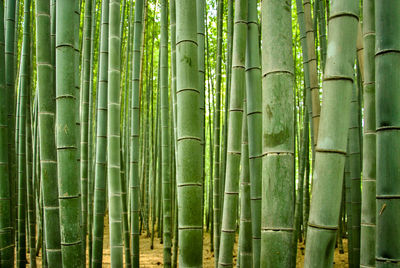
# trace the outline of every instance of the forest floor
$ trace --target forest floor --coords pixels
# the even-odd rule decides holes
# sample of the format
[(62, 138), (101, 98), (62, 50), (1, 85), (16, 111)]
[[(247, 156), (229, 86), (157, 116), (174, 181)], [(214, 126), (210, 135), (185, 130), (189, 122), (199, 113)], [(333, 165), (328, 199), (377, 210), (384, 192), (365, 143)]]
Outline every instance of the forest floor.
[[(156, 236), (159, 234), (155, 230), (153, 249), (151, 249), (151, 237), (148, 237), (146, 231), (143, 231), (140, 237), (140, 267), (142, 268), (163, 267), (163, 244), (160, 243), (160, 239)], [(203, 245), (203, 268), (210, 268), (214, 267), (214, 252), (211, 251), (210, 233), (205, 231), (204, 230)], [(103, 245), (103, 267), (107, 268), (111, 267), (110, 262), (108, 216), (105, 220), (105, 225)], [(347, 239), (343, 239), (344, 253), (340, 254), (338, 248), (335, 249), (334, 258), (334, 268), (343, 268), (348, 267)], [(303, 267), (305, 252), (305, 247), (304, 243), (299, 243), (297, 251), (296, 267), (300, 268)], [(237, 236), (234, 248), (234, 267), (236, 267), (237, 255), (237, 246), (238, 236)], [(36, 258), (38, 267), (41, 267), (41, 252), (40, 255)], [(88, 259), (86, 265), (88, 268)], [(26, 257), (29, 261), (29, 256)]]
[[(150, 249), (151, 241), (151, 237), (147, 237), (146, 233), (143, 233), (140, 237), (140, 267), (146, 268), (159, 267), (163, 267), (163, 244), (160, 243), (160, 239), (156, 235), (154, 238), (154, 248)], [(214, 267), (214, 253), (210, 249), (210, 233), (204, 231), (203, 258), (203, 267), (208, 268)], [(341, 268), (348, 267), (347, 262), (347, 241), (345, 238), (343, 242), (346, 253), (340, 254), (338, 249), (335, 249), (334, 262), (334, 268)], [(109, 236), (108, 228), (105, 229), (103, 257), (103, 267), (111, 267), (110, 261)], [(305, 250), (305, 245), (299, 242), (297, 254), (296, 267), (303, 267)], [(234, 249), (234, 262), (236, 265), (237, 255), (237, 242)], [(38, 267), (41, 267), (41, 258), (40, 254), (37, 258), (37, 263)]]

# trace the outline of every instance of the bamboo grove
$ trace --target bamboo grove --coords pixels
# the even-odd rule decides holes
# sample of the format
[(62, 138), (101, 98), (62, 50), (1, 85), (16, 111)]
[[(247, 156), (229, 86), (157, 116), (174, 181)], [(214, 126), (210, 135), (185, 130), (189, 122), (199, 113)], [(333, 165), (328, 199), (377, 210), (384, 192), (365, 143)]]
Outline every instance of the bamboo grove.
[[(400, 263), (400, 131), (400, 16), (400, 2), (396, 0), (134, 0), (0, 0), (0, 267), (232, 267), (355, 267), (398, 267)], [(145, 259), (151, 254), (158, 262)]]

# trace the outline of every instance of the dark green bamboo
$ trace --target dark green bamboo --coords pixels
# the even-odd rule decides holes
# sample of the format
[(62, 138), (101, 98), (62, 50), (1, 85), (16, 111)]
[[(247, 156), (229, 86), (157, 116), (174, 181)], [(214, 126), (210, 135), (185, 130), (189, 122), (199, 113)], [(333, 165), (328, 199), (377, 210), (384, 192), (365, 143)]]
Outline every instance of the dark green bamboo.
[(359, 138), (360, 129), (359, 122), (359, 116), (358, 89), (354, 82), (351, 99), (350, 116), (349, 139), (349, 156), (350, 166), (351, 188), (351, 203), (352, 224), (351, 224), (353, 240), (351, 245), (353, 249), (353, 263), (354, 267), (360, 267), (360, 229), (361, 207), (361, 163), (360, 150), (361, 144)]
[(221, 219), (221, 199), (220, 195), (221, 191), (221, 182), (220, 175), (221, 177), (220, 166), (220, 137), (221, 133), (220, 129), (221, 107), (221, 80), (222, 46), (223, 17), (223, 16), (223, 0), (218, 0), (217, 13), (217, 50), (216, 73), (215, 107), (214, 118), (214, 139), (214, 157), (214, 162), (213, 191), (213, 199), (214, 205), (213, 209), (214, 235), (213, 239), (214, 241), (214, 246), (215, 266), (219, 265), (218, 264), (220, 241)]
[(262, 99), (259, 97), (262, 95), (261, 80), (260, 48), (259, 35), (259, 28), (257, 6), (257, 0), (248, 0), (248, 30), (246, 56), (246, 89), (248, 133), (249, 141), (249, 157), (250, 179), (251, 209), (252, 233), (253, 267), (256, 268), (260, 267), (261, 229), (261, 202), (262, 150)]
[[(27, 197), (26, 216), (27, 224), (26, 222), (27, 238), (27, 248), (29, 251), (29, 264), (30, 268), (36, 268), (36, 227), (35, 208), (33, 184), (33, 153), (34, 153), (32, 141), (33, 137), (32, 128), (36, 127), (35, 115), (31, 108), (31, 79), (32, 70), (31, 65), (32, 59), (30, 33), (30, 29), (24, 29), (26, 35), (28, 35), (29, 46), (28, 63), (29, 61), (27, 77), (26, 77), (28, 86), (27, 97), (26, 122), (25, 126), (26, 130), (26, 142), (25, 146), (26, 154), (26, 164), (27, 170), (26, 177)], [(28, 17), (30, 18), (30, 13), (31, 5), (24, 6), (24, 13), (29, 13)]]
[(17, 261), (16, 263), (17, 267), (25, 267), (27, 262), (26, 258), (27, 240), (26, 226), (27, 200), (27, 185), (28, 181), (27, 158), (27, 127), (26, 125), (28, 121), (27, 117), (31, 116), (28, 107), (28, 102), (30, 102), (29, 96), (30, 86), (29, 76), (30, 54), (30, 0), (24, 0), (24, 7), (23, 30), (23, 39), (22, 43), (21, 56), (19, 90), (19, 101), (20, 105), (18, 113), (18, 122), (19, 126), (18, 139), (18, 206), (17, 225), (18, 229), (17, 238)]
[(226, 169), (225, 188), (221, 230), (221, 239), (219, 252), (218, 267), (233, 267), (233, 248), (234, 244), (238, 209), (239, 182), (240, 166), (241, 144), (241, 131), (242, 127), (243, 107), (243, 99), (245, 95), (245, 64), (247, 29), (247, 20), (248, 0), (239, 0), (235, 2), (235, 15), (232, 64), (232, 85), (230, 93), (228, 132), (227, 148)]
[[(248, 137), (247, 116), (243, 116), (242, 131), (241, 165), (240, 186), (240, 212), (239, 243), (240, 253), (239, 257), (240, 267), (253, 267), (252, 238), (252, 216), (251, 218), (252, 210), (248, 208), (252, 207), (251, 206), (251, 198), (250, 194), (251, 184), (250, 178), (249, 159), (249, 148)], [(247, 110), (246, 107), (247, 105), (245, 100), (244, 105), (244, 113), (246, 114)]]
[(96, 141), (96, 154), (95, 177), (94, 193), (93, 232), (92, 263), (92, 267), (102, 267), (103, 238), (104, 232), (104, 215), (106, 207), (106, 184), (107, 152), (107, 102), (108, 96), (107, 92), (108, 82), (108, 38), (109, 16), (109, 0), (102, 0), (101, 32), (99, 54), (99, 82), (98, 89), (97, 118)]
[(398, 217), (400, 209), (400, 190), (398, 181), (399, 175), (398, 161), (400, 153), (399, 108), (399, 94), (400, 78), (398, 74), (400, 65), (400, 40), (397, 34), (400, 25), (400, 21), (397, 15), (400, 11), (400, 2), (391, 0), (392, 1), (375, 1), (376, 45), (375, 51), (376, 83), (376, 153), (377, 151), (376, 181), (376, 267), (397, 267), (400, 263), (400, 240), (396, 238), (399, 236), (400, 217)]
[[(15, 222), (16, 216), (16, 198), (15, 194), (17, 178), (16, 159), (16, 145), (14, 142), (17, 136), (15, 130), (16, 125), (15, 90), (16, 60), (15, 52), (16, 18), (16, 0), (7, 0), (6, 4), (5, 21), (5, 82), (7, 95), (7, 108), (8, 136), (8, 167), (10, 186), (9, 190), (11, 193), (11, 223), (12, 227), (11, 232), (13, 237), (11, 242), (8, 245), (14, 253), (15, 246), (14, 241), (16, 226)], [(14, 254), (12, 254), (11, 261), (14, 262)]]
[(375, 240), (376, 218), (376, 203), (375, 199), (376, 193), (376, 143), (375, 100), (375, 9), (375, 1), (371, 0), (365, 0), (363, 7), (363, 24), (364, 58), (364, 86), (363, 90), (364, 112), (363, 158), (362, 177), (361, 232), (360, 261), (361, 267), (375, 267)]
[(319, 35), (320, 46), (321, 70), (324, 71), (326, 60), (326, 56), (327, 50), (326, 52), (327, 47), (326, 32), (326, 0), (318, 0), (318, 6), (317, 15)]
[(76, 66), (78, 65), (75, 48), (76, 38), (76, 32), (79, 27), (76, 23), (76, 10), (77, 0), (58, 0), (56, 4), (56, 84), (56, 138), (58, 170), (58, 182), (60, 213), (61, 247), (62, 255), (62, 263), (64, 267), (80, 267), (82, 264), (81, 248), (82, 240), (80, 225), (81, 213), (79, 172), (77, 158), (78, 135), (76, 121), (77, 105), (76, 86)]
[(351, 189), (352, 183), (351, 184), (350, 163), (350, 158), (348, 152), (346, 155), (344, 173), (344, 185), (345, 193), (342, 194), (345, 195), (346, 223), (347, 234), (348, 248), (348, 261), (349, 267), (354, 267), (353, 248), (353, 244), (352, 215)]
[(177, 184), (178, 209), (179, 249), (179, 263), (181, 267), (202, 267), (202, 251), (203, 247), (202, 238), (203, 233), (202, 210), (203, 191), (202, 180), (202, 135), (201, 116), (199, 110), (200, 97), (201, 93), (198, 87), (198, 57), (197, 32), (197, 11), (196, 2), (192, 1), (176, 0), (176, 56), (177, 70), (176, 74), (177, 80)]
[[(329, 35), (326, 64), (323, 85), (323, 100), (322, 115), (320, 123), (318, 142), (318, 148), (316, 148), (316, 154), (312, 200), (308, 225), (305, 263), (305, 267), (332, 267), (335, 241), (338, 228), (344, 169), (349, 124), (351, 91), (353, 86), (353, 78), (358, 18), (358, 0), (337, 0), (332, 3), (329, 21)], [(339, 115), (343, 120), (337, 120)]]
[(262, 48), (262, 59), (263, 67), (262, 71), (263, 83), (263, 161), (262, 190), (263, 194), (262, 203), (261, 238), (261, 267), (291, 267), (294, 253), (293, 243), (294, 207), (294, 122), (293, 103), (294, 69), (292, 47), (291, 9), (289, 3), (277, 0), (270, 0), (262, 2), (262, 28), (263, 40), (268, 40)]
[(9, 112), (8, 96), (10, 93), (6, 85), (6, 77), (5, 52), (4, 17), (4, 1), (0, 0), (0, 89), (2, 97), (0, 100), (0, 174), (0, 250), (0, 266), (11, 267), (14, 261), (14, 247), (13, 232), (11, 199), (12, 195), (10, 191), (10, 165), (8, 152), (10, 148), (8, 143), (9, 133), (11, 130), (10, 122), (7, 117)]

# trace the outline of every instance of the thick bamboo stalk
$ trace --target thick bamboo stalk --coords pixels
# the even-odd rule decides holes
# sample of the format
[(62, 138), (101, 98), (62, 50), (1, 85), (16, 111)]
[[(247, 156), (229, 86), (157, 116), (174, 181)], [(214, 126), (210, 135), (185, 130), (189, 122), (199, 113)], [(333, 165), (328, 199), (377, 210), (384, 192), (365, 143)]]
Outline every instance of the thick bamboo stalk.
[(304, 12), (305, 28), (307, 48), (307, 52), (308, 58), (307, 57), (308, 65), (308, 70), (310, 84), (312, 109), (312, 127), (314, 140), (313, 140), (315, 148), (317, 146), (321, 108), (320, 102), (319, 91), (319, 82), (317, 64), (317, 60), (315, 46), (315, 37), (311, 15), (311, 0), (304, 0), (303, 4)]
[(139, 234), (140, 236), (139, 227), (139, 181), (140, 183), (139, 174), (139, 144), (140, 122), (139, 117), (140, 95), (139, 88), (140, 84), (141, 62), (141, 50), (143, 30), (143, 18), (144, 0), (137, 0), (135, 3), (134, 28), (134, 34), (133, 38), (134, 42), (133, 47), (132, 78), (131, 109), (131, 123), (130, 146), (130, 172), (129, 176), (130, 186), (130, 190), (131, 234), (132, 264), (133, 267), (139, 267)]
[(27, 158), (27, 122), (30, 115), (28, 108), (30, 85), (29, 76), (30, 54), (30, 0), (25, 0), (24, 3), (23, 39), (22, 43), (21, 56), (19, 84), (19, 101), (20, 105), (17, 116), (19, 117), (18, 123), (19, 127), (18, 136), (18, 153), (17, 157), (18, 161), (18, 200), (17, 229), (17, 253), (16, 267), (25, 267), (26, 263), (27, 237), (28, 236), (26, 228), (27, 220), (26, 216), (27, 210), (27, 185), (28, 181)]
[(12, 195), (10, 191), (10, 173), (9, 150), (10, 148), (8, 143), (9, 135), (11, 128), (10, 123), (7, 117), (9, 108), (8, 99), (9, 101), (8, 95), (10, 94), (6, 85), (6, 79), (5, 50), (4, 15), (4, 1), (0, 1), (0, 89), (2, 97), (0, 100), (0, 186), (0, 247), (0, 266), (10, 267), (13, 265), (14, 253), (14, 248), (12, 216), (11, 199)]
[[(239, 244), (238, 246), (240, 250), (239, 259), (240, 265), (239, 267), (253, 267), (252, 243), (253, 245), (252, 236), (252, 216), (251, 218), (252, 210), (248, 208), (252, 207), (251, 206), (251, 200), (250, 192), (251, 184), (250, 180), (249, 159), (248, 129), (247, 124), (247, 116), (243, 116), (242, 131), (241, 161), (240, 188), (240, 211)], [(245, 100), (244, 105), (244, 113), (246, 114), (247, 110), (246, 107), (247, 105)]]
[(294, 116), (293, 109), (294, 66), (292, 48), (291, 8), (289, 3), (277, 0), (270, 0), (262, 2), (262, 28), (263, 40), (270, 40), (262, 45), (263, 117), (263, 152), (262, 201), (261, 244), (261, 267), (293, 267), (293, 257), (294, 253), (293, 240), (295, 192), (294, 179)]
[(75, 47), (77, 38), (76, 33), (79, 28), (76, 18), (76, 7), (79, 1), (61, 0), (56, 2), (56, 98), (56, 138), (58, 170), (58, 181), (60, 216), (62, 263), (64, 267), (80, 267), (82, 263), (81, 249), (82, 243), (82, 238), (80, 226), (81, 214), (79, 169), (77, 160), (78, 148), (78, 134), (76, 122), (77, 113), (76, 76), (77, 75), (76, 68), (78, 64)]
[(364, 88), (363, 92), (364, 110), (364, 124), (363, 147), (362, 188), (361, 221), (361, 233), (360, 262), (361, 266), (370, 267), (375, 266), (375, 241), (376, 219), (376, 204), (375, 200), (376, 192), (376, 138), (375, 105), (375, 14), (375, 1), (371, 0), (365, 0), (363, 7), (363, 28), (364, 50)]
[(200, 94), (198, 87), (198, 54), (197, 31), (197, 11), (196, 2), (192, 1), (176, 0), (176, 27), (177, 99), (177, 186), (178, 209), (179, 249), (179, 265), (182, 267), (202, 267), (202, 251), (203, 247), (202, 238), (203, 233), (202, 214), (202, 204), (203, 196), (202, 175), (201, 116), (199, 112)]
[(352, 224), (351, 224), (353, 240), (351, 245), (349, 244), (353, 249), (353, 263), (354, 267), (359, 267), (360, 263), (360, 229), (361, 207), (361, 161), (360, 150), (361, 144), (359, 138), (360, 129), (359, 114), (358, 89), (354, 82), (351, 99), (350, 116), (349, 139), (349, 152), (348, 150), (350, 166), (351, 188), (351, 204)]
[(220, 196), (221, 190), (220, 167), (221, 169), (220, 160), (220, 137), (221, 133), (220, 129), (221, 107), (221, 79), (222, 45), (223, 15), (223, 1), (219, 0), (217, 3), (217, 44), (216, 79), (215, 102), (215, 112), (213, 113), (214, 117), (214, 136), (213, 141), (214, 151), (214, 164), (213, 171), (214, 169), (213, 182), (213, 201), (214, 205), (213, 208), (214, 238), (213, 236), (214, 246), (215, 266), (219, 265), (218, 264), (220, 241), (221, 217), (221, 200)]
[(253, 0), (248, 0), (248, 29), (246, 53), (246, 86), (247, 114), (249, 145), (250, 188), (251, 202), (252, 239), (253, 260), (252, 262), (254, 268), (260, 267), (261, 231), (261, 211), (262, 157), (262, 99), (259, 97), (262, 95), (261, 74), (260, 51), (259, 32), (259, 28), (257, 6), (257, 1)]
[(233, 248), (234, 244), (238, 209), (239, 182), (240, 168), (241, 142), (241, 131), (242, 126), (243, 108), (243, 99), (245, 95), (245, 63), (247, 32), (247, 20), (248, 0), (239, 0), (235, 2), (235, 15), (232, 64), (232, 85), (230, 93), (229, 113), (227, 147), (226, 170), (224, 193), (224, 200), (221, 229), (221, 238), (218, 263), (218, 267), (233, 267)]
[(99, 54), (99, 79), (98, 90), (97, 117), (96, 140), (96, 154), (94, 192), (93, 223), (93, 239), (91, 267), (101, 267), (102, 265), (103, 239), (104, 231), (104, 217), (106, 206), (106, 193), (107, 143), (107, 102), (108, 96), (107, 92), (108, 82), (108, 44), (109, 0), (103, 0), (102, 3), (101, 32)]
[(120, 34), (119, 30), (120, 14), (120, 0), (111, 0), (109, 4), (109, 39), (108, 82), (108, 99), (107, 106), (108, 110), (107, 117), (107, 161), (108, 194), (109, 214), (110, 242), (111, 267), (122, 267), (123, 263), (122, 210), (122, 202), (121, 195), (122, 189), (120, 177), (120, 60)]
[(394, 267), (400, 265), (400, 240), (397, 238), (400, 231), (400, 218), (398, 217), (400, 210), (400, 189), (398, 181), (400, 168), (398, 161), (400, 154), (400, 127), (399, 98), (400, 76), (398, 75), (400, 64), (400, 40), (397, 33), (400, 26), (399, 18), (397, 15), (400, 11), (400, 1), (375, 1), (376, 45), (375, 51), (376, 83), (376, 153), (377, 158), (376, 171), (376, 261), (376, 267)]
[(80, 148), (81, 146), (80, 155), (80, 169), (81, 191), (82, 222), (82, 253), (83, 263), (86, 263), (86, 247), (87, 225), (88, 203), (88, 133), (89, 101), (90, 67), (90, 58), (91, 44), (90, 40), (92, 28), (91, 26), (92, 20), (92, 0), (85, 0), (83, 39), (83, 52), (81, 68), (82, 68), (82, 75), (81, 80), (82, 89), (80, 103), (80, 120), (81, 124), (80, 135)]
[[(342, 191), (343, 176), (349, 124), (351, 91), (353, 86), (354, 63), (356, 54), (356, 38), (358, 19), (358, 1), (352, 0), (339, 0), (332, 3), (329, 21), (329, 32), (327, 56), (323, 85), (323, 107), (316, 154), (313, 189), (307, 235), (305, 267), (332, 267), (334, 248), (338, 226)], [(337, 120), (339, 115), (342, 120)]]
[(167, 0), (161, 0), (161, 25), (160, 60), (160, 87), (161, 95), (160, 97), (161, 101), (160, 105), (161, 109), (161, 162), (162, 183), (163, 215), (163, 228), (164, 262), (164, 267), (171, 267), (171, 251), (172, 243), (171, 239), (172, 231), (171, 207), (172, 209), (171, 187), (170, 160), (169, 144), (170, 140), (169, 133), (169, 103), (168, 98), (169, 94), (168, 81), (168, 11)]

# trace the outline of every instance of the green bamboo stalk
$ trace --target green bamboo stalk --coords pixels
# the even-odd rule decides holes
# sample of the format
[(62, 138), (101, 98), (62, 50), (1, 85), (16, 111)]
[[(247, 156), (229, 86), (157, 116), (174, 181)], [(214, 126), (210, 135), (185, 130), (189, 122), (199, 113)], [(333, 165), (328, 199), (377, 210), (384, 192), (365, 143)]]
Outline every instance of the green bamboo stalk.
[(87, 231), (88, 197), (88, 153), (89, 155), (88, 146), (88, 130), (89, 126), (88, 122), (89, 112), (89, 98), (90, 76), (91, 69), (90, 68), (91, 36), (92, 26), (91, 28), (92, 18), (92, 0), (86, 0), (85, 3), (84, 14), (84, 18), (82, 58), (82, 75), (81, 80), (82, 89), (80, 103), (80, 123), (81, 127), (80, 131), (80, 169), (81, 191), (82, 222), (82, 253), (83, 263), (86, 263), (86, 239)]
[(99, 79), (98, 92), (97, 113), (96, 146), (96, 156), (95, 175), (94, 196), (93, 229), (92, 263), (91, 267), (102, 267), (103, 238), (104, 232), (104, 215), (106, 207), (106, 188), (107, 148), (107, 102), (108, 96), (107, 92), (108, 82), (108, 38), (109, 16), (109, 0), (103, 0), (102, 3), (101, 32), (99, 54)]
[(172, 205), (171, 200), (171, 183), (169, 149), (169, 140), (170, 142), (168, 126), (169, 119), (168, 82), (168, 8), (166, 0), (160, 0), (161, 8), (161, 30), (160, 53), (160, 75), (161, 105), (161, 157), (162, 182), (163, 210), (163, 232), (164, 254), (164, 267), (171, 267), (171, 236), (172, 232), (171, 223), (171, 209)]
[[(240, 253), (239, 257), (240, 267), (253, 267), (252, 238), (252, 216), (251, 218), (252, 210), (248, 208), (251, 207), (251, 197), (250, 191), (251, 187), (249, 163), (249, 152), (248, 135), (247, 116), (243, 116), (242, 129), (242, 137), (241, 160), (240, 190), (240, 222), (239, 243)], [(246, 101), (244, 101), (244, 114), (248, 113), (246, 108), (247, 104)]]
[[(223, 138), (221, 144), (221, 173), (220, 177), (221, 181), (220, 194), (220, 206), (222, 211), (224, 201), (224, 197), (223, 192), (225, 188), (226, 168), (227, 151), (228, 127), (228, 118), (230, 98), (231, 85), (232, 75), (232, 68), (233, 30), (233, 19), (234, 15), (233, 0), (228, 0), (227, 20), (227, 49), (226, 53), (227, 63), (226, 72), (227, 76), (226, 80), (225, 101), (225, 109), (223, 125), (222, 130), (222, 136)], [(219, 229), (218, 232), (222, 232)]]
[[(27, 242), (27, 247), (29, 250), (29, 266), (32, 268), (36, 268), (36, 227), (34, 194), (33, 175), (33, 153), (34, 153), (32, 145), (32, 127), (35, 128), (36, 122), (34, 119), (35, 114), (31, 111), (31, 76), (32, 72), (31, 65), (32, 59), (30, 33), (30, 29), (24, 29), (25, 33), (28, 37), (29, 44), (28, 65), (28, 72), (26, 77), (28, 85), (27, 98), (26, 121), (26, 142), (25, 146), (26, 150), (26, 161), (27, 171), (26, 175), (27, 199), (26, 214), (27, 220), (26, 229), (28, 233)], [(24, 13), (28, 13), (28, 18), (30, 21), (30, 11), (31, 7), (31, 5), (24, 6)]]
[(94, 140), (93, 133), (96, 125), (94, 122), (93, 117), (96, 117), (93, 107), (96, 107), (96, 100), (94, 96), (95, 89), (94, 82), (94, 70), (96, 66), (94, 61), (95, 53), (98, 49), (98, 43), (97, 26), (98, 18), (101, 13), (96, 11), (97, 5), (96, 0), (92, 0), (92, 15), (91, 28), (92, 26), (90, 41), (91, 45), (90, 58), (90, 67), (89, 90), (89, 101), (88, 128), (88, 225), (87, 229), (88, 237), (88, 255), (89, 267), (91, 267), (93, 238), (92, 235), (93, 218), (93, 214), (94, 182), (94, 178), (93, 169), (95, 165), (93, 160), (95, 152), (94, 147), (93, 138)]
[(354, 83), (351, 100), (350, 115), (349, 140), (349, 158), (350, 166), (351, 188), (351, 203), (352, 224), (351, 224), (353, 240), (351, 245), (353, 249), (353, 263), (354, 267), (360, 267), (360, 229), (361, 207), (361, 163), (360, 150), (361, 144), (359, 138), (360, 129), (359, 128), (359, 115), (358, 90), (356, 84)]
[(202, 180), (203, 188), (202, 215), (204, 215), (204, 206), (205, 198), (204, 200), (205, 186), (205, 154), (206, 150), (205, 143), (206, 145), (205, 136), (205, 24), (204, 20), (205, 16), (205, 10), (206, 0), (196, 0), (197, 20), (197, 28), (198, 60), (198, 71), (199, 77), (198, 84), (198, 88), (200, 92), (200, 105), (199, 103), (201, 126), (202, 126), (201, 135), (201, 144), (203, 148), (203, 152), (202, 153), (203, 157), (202, 162)]
[(254, 268), (260, 267), (261, 231), (261, 199), (262, 155), (262, 99), (259, 97), (262, 95), (261, 80), (259, 29), (257, 6), (257, 1), (253, 0), (248, 0), (248, 29), (246, 55), (246, 73), (247, 119), (248, 124), (249, 150), (250, 184), (251, 206), (252, 235), (253, 265)]
[(230, 93), (228, 132), (227, 148), (226, 169), (225, 188), (221, 232), (221, 239), (219, 252), (218, 267), (233, 267), (233, 249), (235, 237), (236, 224), (238, 208), (239, 182), (240, 167), (241, 135), (240, 131), (242, 128), (243, 106), (243, 100), (245, 93), (245, 64), (247, 29), (247, 20), (248, 0), (240, 0), (235, 2), (235, 15), (232, 64), (232, 87)]
[(294, 79), (294, 69), (292, 49), (291, 10), (289, 3), (275, 0), (270, 0), (262, 3), (262, 28), (263, 40), (269, 40), (262, 48), (263, 106), (263, 163), (262, 188), (263, 196), (262, 200), (261, 241), (261, 267), (291, 267), (294, 253), (293, 243), (294, 205), (294, 131), (293, 95)]
[(30, 54), (30, 0), (25, 0), (24, 3), (23, 38), (22, 45), (19, 84), (19, 99), (20, 101), (19, 116), (18, 149), (18, 207), (17, 224), (18, 228), (17, 239), (17, 261), (16, 263), (17, 267), (25, 267), (27, 262), (26, 257), (26, 250), (27, 246), (26, 235), (26, 226), (27, 200), (27, 184), (28, 180), (27, 161), (27, 127), (26, 125), (28, 121), (27, 117), (30, 117), (30, 112), (28, 108), (30, 85), (29, 76)]
[[(355, 56), (357, 27), (358, 19), (358, 1), (339, 0), (332, 3), (329, 21), (329, 35), (326, 64), (323, 85), (323, 107), (316, 154), (314, 177), (319, 179), (314, 180), (307, 236), (305, 267), (332, 267), (334, 248), (339, 219), (340, 206), (342, 193), (343, 175), (345, 160), (350, 111), (350, 100), (353, 83), (353, 71)], [(340, 115), (343, 120), (334, 120)]]
[(213, 210), (214, 234), (213, 241), (214, 239), (214, 248), (215, 266), (219, 265), (218, 264), (219, 254), (220, 240), (221, 220), (221, 199), (220, 195), (221, 191), (220, 152), (220, 137), (221, 133), (220, 129), (221, 107), (221, 74), (222, 52), (222, 42), (223, 20), (223, 0), (219, 0), (217, 8), (217, 50), (216, 73), (215, 107), (214, 116), (214, 146), (214, 151), (214, 161), (213, 192), (213, 198), (214, 206)]
[[(7, 113), (8, 131), (8, 168), (10, 185), (11, 199), (11, 223), (12, 227), (11, 232), (14, 240), (16, 226), (15, 222), (16, 216), (16, 198), (15, 193), (17, 179), (16, 158), (16, 152), (17, 148), (14, 142), (17, 136), (15, 130), (16, 125), (15, 100), (15, 85), (16, 61), (15, 54), (16, 16), (16, 0), (7, 0), (7, 6), (5, 14), (5, 83), (7, 95), (7, 105), (8, 109)], [(10, 246), (13, 253), (15, 245), (13, 241), (7, 245)], [(14, 262), (14, 252), (10, 258), (13, 264)]]
[(13, 231), (11, 199), (12, 195), (10, 191), (10, 165), (8, 152), (10, 148), (8, 143), (10, 128), (9, 121), (7, 117), (9, 110), (8, 98), (9, 93), (6, 85), (6, 81), (5, 48), (4, 21), (4, 1), (0, 0), (0, 89), (2, 97), (0, 100), (0, 183), (1, 187), (0, 188), (0, 266), (11, 267), (14, 261), (14, 250)]
[(399, 64), (400, 41), (395, 30), (400, 26), (400, 22), (397, 17), (393, 17), (400, 11), (400, 2), (396, 1), (375, 1), (376, 45), (375, 51), (376, 85), (376, 137), (377, 135), (376, 145), (377, 158), (376, 177), (376, 267), (394, 267), (399, 265), (399, 255), (400, 241), (396, 238), (399, 231), (399, 186), (397, 182), (399, 175), (398, 162), (399, 152), (399, 119), (398, 90), (400, 83), (398, 74)]
[(318, 0), (318, 6), (317, 15), (319, 35), (320, 47), (321, 53), (320, 51), (321, 63), (321, 68), (323, 72), (325, 68), (327, 48), (326, 31), (326, 18), (325, 14), (326, 10), (326, 0)]
[(351, 194), (351, 190), (352, 182), (351, 184), (350, 163), (350, 158), (348, 153), (347, 152), (345, 161), (344, 175), (345, 193), (343, 193), (345, 196), (346, 220), (347, 218), (346, 225), (347, 230), (348, 250), (348, 261), (349, 267), (354, 267), (353, 248), (353, 231), (351, 227), (352, 227), (352, 209)]
[[(315, 28), (312, 23), (311, 10), (311, 0), (304, 0), (303, 4), (305, 25), (305, 29), (307, 48), (307, 52), (308, 70), (310, 86), (311, 94), (310, 93), (311, 98), (312, 108), (311, 106), (312, 117), (309, 118), (312, 119), (313, 143), (314, 148), (316, 148), (318, 139), (318, 135), (320, 122), (320, 116), (321, 110), (319, 93), (319, 89), (318, 66), (316, 53), (315, 46), (315, 38), (316, 36), (314, 32)], [(315, 3), (319, 3), (318, 1)]]
[(203, 247), (202, 238), (203, 233), (202, 214), (202, 202), (203, 198), (202, 175), (201, 116), (199, 112), (200, 94), (198, 87), (198, 60), (197, 29), (197, 8), (195, 1), (176, 0), (176, 30), (177, 104), (177, 184), (178, 209), (179, 249), (179, 263), (181, 267), (202, 267), (202, 251)]
[(375, 240), (376, 218), (376, 204), (375, 200), (376, 192), (376, 141), (375, 102), (375, 13), (375, 2), (371, 0), (365, 0), (363, 7), (363, 28), (364, 50), (364, 88), (363, 92), (364, 108), (364, 124), (363, 147), (362, 187), (361, 222), (361, 235), (360, 258), (360, 265), (367, 267), (375, 267)]
[(107, 106), (108, 110), (107, 117), (107, 157), (108, 161), (107, 165), (109, 216), (110, 238), (111, 267), (123, 267), (123, 261), (122, 215), (121, 185), (120, 174), (120, 60), (120, 34), (119, 30), (120, 14), (120, 0), (111, 0), (109, 3), (109, 47), (108, 73), (108, 99)]
[(140, 95), (139, 89), (140, 81), (140, 75), (141, 71), (140, 67), (141, 57), (141, 50), (143, 26), (143, 18), (144, 0), (138, 0), (135, 2), (134, 35), (132, 71), (132, 90), (131, 111), (132, 115), (131, 122), (130, 153), (130, 192), (131, 232), (132, 266), (139, 267), (139, 187), (139, 168), (138, 164), (139, 158), (139, 128), (140, 124), (139, 117)]
[(64, 267), (80, 267), (82, 262), (81, 249), (82, 238), (80, 227), (81, 212), (79, 171), (77, 159), (78, 135), (76, 121), (76, 106), (77, 99), (76, 92), (76, 77), (77, 73), (75, 69), (78, 64), (75, 48), (76, 38), (76, 32), (78, 27), (75, 12), (78, 1), (60, 0), (56, 2), (56, 82), (56, 138), (58, 170), (58, 182), (60, 213), (61, 247), (62, 255), (62, 263)]

